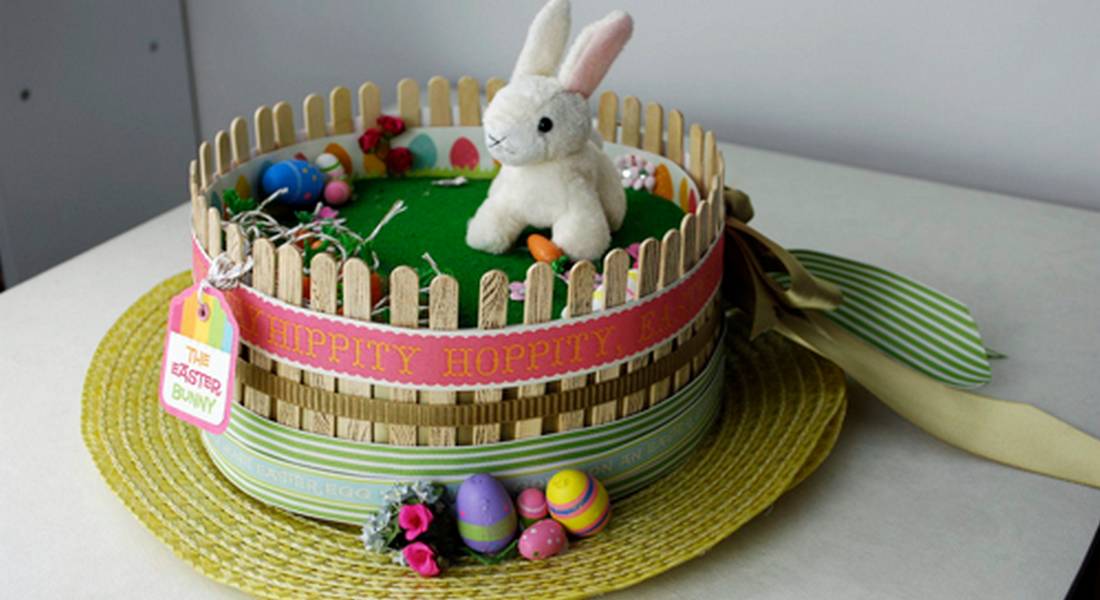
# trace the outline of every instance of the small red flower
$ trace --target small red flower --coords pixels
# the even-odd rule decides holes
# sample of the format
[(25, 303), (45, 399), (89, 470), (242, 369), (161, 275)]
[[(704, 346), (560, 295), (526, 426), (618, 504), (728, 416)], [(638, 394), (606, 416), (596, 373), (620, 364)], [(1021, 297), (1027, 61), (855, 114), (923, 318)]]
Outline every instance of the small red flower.
[(383, 115), (377, 118), (377, 124), (388, 137), (393, 137), (401, 134), (407, 128), (405, 123), (402, 118), (385, 115)]
[(368, 128), (358, 139), (359, 146), (365, 155), (373, 152), (381, 139), (382, 133), (378, 128)]
[(412, 165), (412, 153), (408, 148), (402, 147), (392, 148), (385, 158), (385, 161), (388, 173), (392, 175), (401, 175), (410, 169)]
[(415, 542), (405, 547), (402, 551), (402, 553), (408, 565), (422, 577), (435, 577), (441, 572), (435, 559), (435, 553), (431, 547), (421, 542)]
[(427, 531), (434, 518), (434, 516), (430, 509), (422, 504), (403, 505), (399, 511), (398, 520), (398, 524), (405, 532), (406, 540), (411, 541), (421, 534)]

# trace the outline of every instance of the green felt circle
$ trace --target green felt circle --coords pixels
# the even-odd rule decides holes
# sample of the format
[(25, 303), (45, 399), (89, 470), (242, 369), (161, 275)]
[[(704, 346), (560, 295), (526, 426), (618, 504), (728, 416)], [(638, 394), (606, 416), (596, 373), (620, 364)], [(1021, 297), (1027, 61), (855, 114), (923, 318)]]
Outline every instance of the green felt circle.
[[(526, 236), (538, 230), (532, 229), (521, 236), (515, 248), (503, 255), (494, 255), (472, 249), (465, 244), (466, 225), (486, 196), (490, 180), (472, 180), (462, 187), (434, 187), (430, 178), (405, 178), (365, 179), (355, 182), (355, 200), (340, 209), (340, 216), (347, 219), (347, 225), (364, 235), (369, 234), (396, 200), (403, 200), (409, 208), (385, 225), (372, 245), (381, 263), (380, 270), (385, 273), (401, 264), (416, 268), (427, 265), (421, 255), (428, 252), (443, 271), (457, 278), (460, 292), (459, 327), (476, 327), (480, 278), (487, 270), (500, 269), (508, 275), (509, 281), (522, 282), (533, 260), (526, 247)], [(651, 237), (659, 239), (670, 229), (678, 227), (683, 215), (682, 210), (674, 203), (644, 191), (627, 189), (628, 211), (622, 228), (613, 235), (611, 248), (623, 248)], [(559, 280), (555, 283), (553, 317), (559, 316), (566, 302), (566, 285)], [(509, 302), (508, 323), (522, 323), (522, 302)]]

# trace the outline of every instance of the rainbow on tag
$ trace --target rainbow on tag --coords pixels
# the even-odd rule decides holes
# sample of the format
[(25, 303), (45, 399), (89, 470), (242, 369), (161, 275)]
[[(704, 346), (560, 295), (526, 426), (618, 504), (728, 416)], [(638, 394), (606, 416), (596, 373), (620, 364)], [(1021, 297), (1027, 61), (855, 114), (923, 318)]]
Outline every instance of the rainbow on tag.
[(169, 329), (190, 338), (226, 352), (231, 352), (233, 340), (233, 326), (221, 304), (215, 301), (207, 294), (204, 302), (206, 315), (206, 319), (201, 318), (200, 306), (198, 298), (199, 294), (192, 294), (185, 299), (182, 311), (177, 311), (172, 314), (173, 322), (169, 322)]
[(215, 288), (197, 284), (174, 297), (170, 302), (159, 390), (160, 402), (165, 411), (187, 422), (216, 434), (223, 432), (228, 424), (235, 391), (234, 379), (239, 347), (239, 327), (223, 292)]

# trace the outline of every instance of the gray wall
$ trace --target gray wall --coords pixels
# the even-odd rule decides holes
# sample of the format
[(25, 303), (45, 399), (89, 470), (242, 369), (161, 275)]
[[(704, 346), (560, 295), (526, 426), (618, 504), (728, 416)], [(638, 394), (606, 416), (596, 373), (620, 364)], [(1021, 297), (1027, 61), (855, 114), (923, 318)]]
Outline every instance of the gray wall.
[[(575, 0), (575, 24), (588, 22), (621, 5), (635, 14), (638, 32), (608, 79), (607, 87), (675, 107), (717, 131), (722, 139), (801, 155), (1100, 210), (1100, 3), (1095, 0), (1025, 1), (995, 0), (716, 2), (661, 0)], [(200, 130), (207, 139), (234, 116), (281, 99), (298, 103), (307, 93), (371, 79), (384, 86), (387, 102), (393, 102), (392, 85), (401, 77), (508, 75), (528, 22), (543, 0), (400, 0), (105, 0), (100, 2), (3, 0), (0, 12), (0, 271), (10, 286), (185, 199), (186, 164), (196, 151), (185, 32), (190, 31)], [(736, 155), (729, 166), (736, 181)]]
[[(616, 7), (626, 7), (636, 18), (636, 35), (607, 80), (606, 87), (678, 108), (718, 132), (721, 139), (832, 161), (1068, 204), (1100, 208), (1100, 1), (1064, 0), (1056, 2), (989, 0), (928, 0), (917, 2), (848, 1), (720, 2), (657, 0), (574, 0), (574, 28)], [(201, 129), (206, 136), (260, 104), (285, 99), (297, 104), (305, 94), (340, 84), (355, 86), (367, 78), (383, 84), (392, 102), (392, 84), (401, 77), (508, 75), (528, 21), (542, 0), (391, 1), (188, 0)]]
[(176, 0), (106, 0), (101, 2), (5, 0), (0, 5), (0, 164), (0, 263), (8, 287), (188, 199), (186, 167), (196, 145), (180, 2)]

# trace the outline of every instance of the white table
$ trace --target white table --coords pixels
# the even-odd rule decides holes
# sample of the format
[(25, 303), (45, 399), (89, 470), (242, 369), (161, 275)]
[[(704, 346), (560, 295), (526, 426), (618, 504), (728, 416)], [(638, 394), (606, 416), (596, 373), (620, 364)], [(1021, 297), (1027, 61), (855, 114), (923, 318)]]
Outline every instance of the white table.
[[(856, 598), (1056, 598), (1067, 592), (1100, 519), (1100, 491), (1013, 470), (971, 456), (940, 443), (900, 419), (862, 391), (852, 390), (849, 414), (836, 450), (815, 475), (706, 555), (629, 591), (631, 598), (819, 597)], [(1095, 397), (1100, 344), (1100, 214), (724, 145), (732, 181), (753, 195), (758, 216), (753, 225), (788, 247), (808, 247), (866, 261), (910, 275), (968, 302), (989, 345), (1011, 357), (994, 363), (994, 380), (985, 393), (1027, 401), (1100, 436), (1100, 401)], [(230, 597), (238, 593), (200, 577), (142, 528), (100, 479), (80, 437), (79, 414), (84, 371), (98, 342), (125, 307), (159, 281), (188, 267), (187, 208), (181, 206), (0, 295), (0, 394), (4, 419), (0, 431), (0, 587), (6, 597)]]

